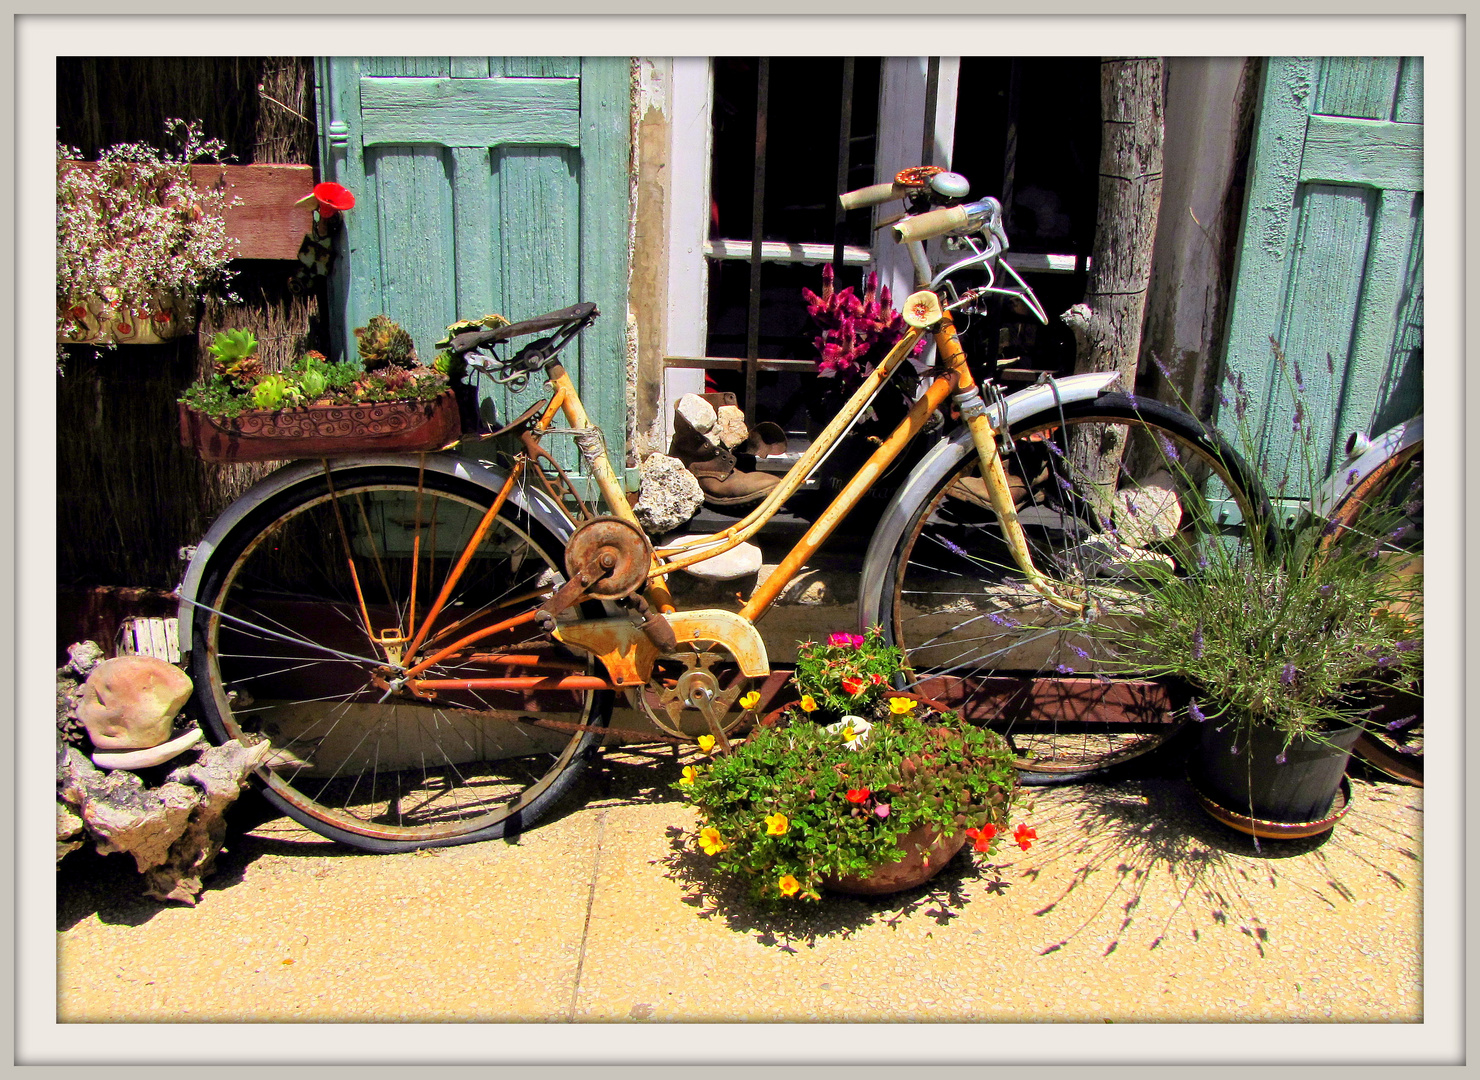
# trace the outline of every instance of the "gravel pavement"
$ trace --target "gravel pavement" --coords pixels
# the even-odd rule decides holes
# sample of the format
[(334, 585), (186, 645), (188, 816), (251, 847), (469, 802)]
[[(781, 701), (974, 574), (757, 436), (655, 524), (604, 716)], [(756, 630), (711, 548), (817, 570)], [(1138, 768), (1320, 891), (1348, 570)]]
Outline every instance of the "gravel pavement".
[(829, 898), (823, 905), (768, 919), (715, 877), (691, 841), (695, 818), (671, 788), (686, 757), (638, 748), (611, 753), (604, 774), (591, 774), (559, 817), (519, 838), (407, 855), (368, 856), (334, 846), (279, 817), (232, 838), (195, 909), (141, 899), (141, 880), (127, 857), (75, 852), (58, 867), (58, 1020), (63, 1023), (258, 1022), (730, 1022), (1415, 1023), (1422, 1021), (1422, 791), (1363, 773), (1355, 778), (1349, 814), (1323, 839), (1254, 844), (1201, 812), (1174, 761), (1162, 760), (1117, 783), (1037, 789), (1028, 820), (1041, 838), (1029, 851), (1003, 850), (989, 867), (963, 854), (931, 884), (890, 898)]

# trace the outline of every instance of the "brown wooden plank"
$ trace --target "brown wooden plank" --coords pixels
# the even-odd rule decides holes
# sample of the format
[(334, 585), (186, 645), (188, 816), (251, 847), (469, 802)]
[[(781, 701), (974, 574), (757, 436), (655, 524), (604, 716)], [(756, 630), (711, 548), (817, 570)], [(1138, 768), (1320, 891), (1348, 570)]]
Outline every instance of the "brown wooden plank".
[(313, 225), (312, 207), (295, 207), (296, 202), (312, 193), (314, 185), (313, 168), (307, 165), (198, 165), (191, 168), (197, 187), (218, 183), (223, 170), (226, 176), (228, 197), (242, 200), (240, 205), (229, 207), (226, 212), (226, 231), (240, 244), (237, 257), (245, 259), (295, 260), (303, 238)]
[(970, 679), (945, 676), (924, 679), (916, 688), (916, 692), (960, 709), (965, 718), (980, 722), (1051, 723), (1061, 728), (1068, 723), (1091, 725), (1154, 725), (1178, 723), (1173, 698), (1163, 685), (1146, 681), (1100, 681), (1093, 678), (1043, 678), (998, 676)]

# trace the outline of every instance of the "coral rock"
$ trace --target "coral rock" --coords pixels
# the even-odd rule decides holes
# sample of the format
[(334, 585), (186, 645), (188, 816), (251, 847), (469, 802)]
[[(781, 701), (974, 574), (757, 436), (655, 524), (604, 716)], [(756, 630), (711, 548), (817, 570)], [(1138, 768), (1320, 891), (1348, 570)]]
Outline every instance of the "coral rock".
[(192, 692), (192, 681), (177, 667), (157, 658), (146, 656), (124, 656), (102, 662), (92, 672), (83, 686), (78, 715), (96, 748), (106, 750), (140, 749), (159, 745), (170, 738), (174, 718)]
[(679, 459), (663, 454), (652, 454), (641, 464), (641, 495), (633, 509), (643, 528), (652, 535), (659, 535), (673, 531), (693, 517), (703, 503), (704, 495), (697, 479)]
[(743, 411), (738, 406), (722, 405), (716, 411), (716, 419), (712, 435), (726, 448), (733, 448), (745, 443), (749, 436), (749, 432)]

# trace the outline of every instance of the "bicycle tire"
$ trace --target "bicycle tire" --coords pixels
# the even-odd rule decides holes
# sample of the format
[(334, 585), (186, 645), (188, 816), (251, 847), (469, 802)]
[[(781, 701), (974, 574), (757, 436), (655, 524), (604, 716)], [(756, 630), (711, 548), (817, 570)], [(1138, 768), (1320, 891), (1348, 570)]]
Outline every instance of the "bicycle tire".
[[(1423, 442), (1421, 438), (1389, 456), (1340, 497), (1327, 516), (1322, 542), (1330, 547), (1354, 541), (1364, 544), (1370, 543), (1392, 560), (1403, 563), (1417, 557), (1421, 564), (1423, 545)], [(1423, 710), (1420, 703), (1415, 712), (1393, 720), (1391, 725), (1365, 731), (1352, 748), (1357, 756), (1386, 775), (1417, 786), (1423, 786), (1424, 744)], [(1381, 519), (1383, 536), (1374, 535), (1376, 530), (1363, 525), (1373, 518)], [(1391, 535), (1395, 530), (1403, 534), (1397, 540)]]
[[(188, 600), (193, 601), (191, 667), (202, 725), (212, 740), (271, 741), (270, 761), (257, 769), (264, 797), (277, 809), (322, 836), (367, 851), (386, 853), (494, 839), (535, 827), (568, 792), (603, 737), (614, 699), (611, 691), (443, 691), (431, 703), (403, 693), (390, 698), (371, 678), (381, 654), (364, 628), (365, 616), (380, 630), (410, 615), (413, 571), (422, 615), (497, 492), (465, 475), (384, 461), (306, 470), (286, 485), (264, 481), (254, 504), (201, 547), (210, 551)], [(561, 520), (539, 504), (510, 499), (477, 549), (431, 636), (490, 624), (563, 582)], [(446, 658), (424, 677), (506, 674), (508, 669), (480, 671), (476, 654), (516, 645), (587, 671), (595, 661), (569, 654), (531, 627), (518, 627)], [(518, 717), (560, 709), (586, 730), (541, 732)], [(590, 603), (566, 617), (600, 617), (602, 605)]]
[[(976, 449), (969, 438), (957, 437), (954, 453), (934, 462), (930, 475), (906, 486), (917, 499), (879, 577), (884, 584), (873, 608), (891, 641), (903, 648), (911, 674), (906, 682), (938, 697), (948, 688), (947, 701), (1002, 732), (1014, 748), (1024, 783), (1047, 784), (1090, 779), (1163, 745), (1181, 725), (1162, 715), (1112, 728), (1102, 720), (1055, 713), (1012, 719), (985, 705), (993, 676), (1094, 678), (1103, 684), (1111, 681), (1082, 631), (1084, 617), (1056, 611), (1028, 586), (1007, 550), (981, 484)], [(1271, 505), (1255, 473), (1215, 429), (1170, 406), (1121, 394), (1047, 408), (1014, 422), (1001, 450), (1036, 567), (1068, 590), (1107, 609), (1134, 604), (1134, 566), (1147, 561), (1186, 570), (1201, 545), (1242, 518), (1259, 544), (1273, 542)], [(1126, 446), (1111, 484), (1101, 484), (1098, 500), (1069, 479), (1076, 445)], [(1206, 495), (1210, 478), (1221, 482), (1222, 493)], [(1237, 505), (1238, 517), (1213, 505)], [(1089, 508), (1111, 505), (1108, 518)]]

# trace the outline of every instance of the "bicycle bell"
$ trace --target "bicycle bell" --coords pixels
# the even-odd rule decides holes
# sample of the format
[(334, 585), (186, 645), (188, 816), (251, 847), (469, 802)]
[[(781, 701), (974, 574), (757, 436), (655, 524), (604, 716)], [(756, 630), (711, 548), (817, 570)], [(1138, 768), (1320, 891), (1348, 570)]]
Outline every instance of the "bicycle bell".
[(954, 172), (944, 171), (931, 176), (928, 182), (930, 187), (936, 194), (946, 198), (957, 199), (963, 198), (969, 193), (970, 187), (969, 181), (964, 175)]

